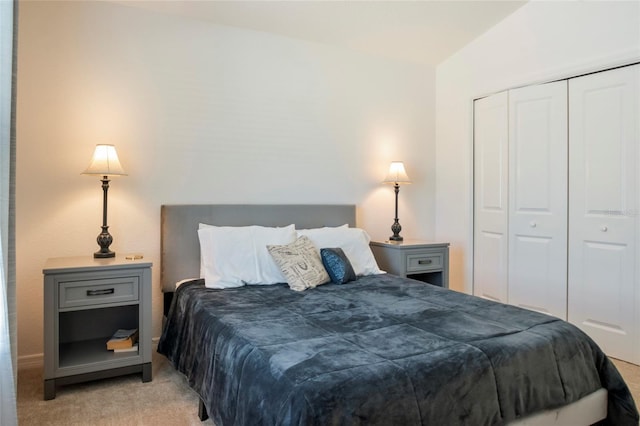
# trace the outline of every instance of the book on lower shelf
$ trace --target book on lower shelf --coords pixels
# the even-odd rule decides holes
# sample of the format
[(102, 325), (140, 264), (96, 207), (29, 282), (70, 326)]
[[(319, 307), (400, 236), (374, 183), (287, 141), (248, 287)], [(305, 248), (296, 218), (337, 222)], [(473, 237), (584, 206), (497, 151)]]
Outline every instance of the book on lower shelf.
[[(125, 349), (129, 349), (134, 347), (138, 340), (138, 329), (118, 329), (113, 335), (106, 343), (107, 350)], [(136, 348), (137, 351), (137, 345)]]
[(136, 343), (132, 346), (127, 348), (123, 348), (115, 349), (112, 351), (115, 353), (128, 353), (137, 352), (138, 350), (138, 344)]

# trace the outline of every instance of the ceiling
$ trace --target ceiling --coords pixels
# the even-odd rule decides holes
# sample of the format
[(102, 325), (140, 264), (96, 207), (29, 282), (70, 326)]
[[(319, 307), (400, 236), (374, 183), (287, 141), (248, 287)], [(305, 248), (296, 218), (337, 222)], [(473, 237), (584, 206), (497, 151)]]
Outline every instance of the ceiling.
[(191, 0), (187, 1), (157, 0), (148, 1), (120, 0), (119, 3), (152, 10), (159, 12), (208, 21), (217, 24), (277, 34), (284, 36), (343, 47), (389, 58), (429, 65), (438, 64), (526, 3), (520, 0), (498, 1), (475, 0), (471, 1), (443, 0), (402, 1), (398, 0), (378, 1), (365, 0), (347, 1), (324, 0), (318, 1), (247, 1)]

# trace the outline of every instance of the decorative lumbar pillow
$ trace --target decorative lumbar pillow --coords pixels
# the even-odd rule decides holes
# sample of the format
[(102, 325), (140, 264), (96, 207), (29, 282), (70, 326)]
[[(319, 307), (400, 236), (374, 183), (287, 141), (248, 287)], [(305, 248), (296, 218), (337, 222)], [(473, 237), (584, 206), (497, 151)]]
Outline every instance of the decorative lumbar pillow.
[(302, 291), (329, 282), (330, 278), (324, 267), (321, 259), (316, 248), (308, 238), (304, 236), (289, 244), (283, 245), (268, 245), (267, 249), (276, 263), (280, 268), (290, 288), (297, 291)]
[(368, 234), (362, 229), (358, 228), (352, 228), (341, 227), (337, 228), (323, 228), (296, 230), (298, 237), (302, 235), (307, 236), (316, 247), (338, 247), (342, 249), (350, 261), (357, 276), (380, 274), (385, 273), (380, 270), (369, 246), (370, 238)]
[(346, 283), (350, 281), (356, 280), (356, 275), (349, 260), (341, 248), (322, 248), (320, 251), (322, 262), (333, 283), (342, 284)]
[(271, 284), (282, 283), (286, 281), (282, 273), (269, 254), (266, 248), (267, 244), (288, 244), (296, 239), (295, 227), (292, 225), (280, 228), (255, 226), (237, 227), (222, 227), (200, 224), (198, 232), (201, 256), (201, 277), (205, 279), (205, 287), (218, 289), (238, 287), (248, 284)]

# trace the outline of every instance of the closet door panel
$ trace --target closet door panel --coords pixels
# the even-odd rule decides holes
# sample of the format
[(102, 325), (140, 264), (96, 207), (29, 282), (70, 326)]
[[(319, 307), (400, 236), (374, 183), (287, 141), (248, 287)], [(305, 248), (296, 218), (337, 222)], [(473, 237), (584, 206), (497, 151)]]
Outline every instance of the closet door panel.
[(508, 285), (509, 303), (566, 319), (567, 265), (567, 90), (566, 81), (515, 89), (509, 92), (509, 242)]
[(569, 320), (581, 328), (602, 346), (608, 355), (636, 363), (640, 363), (638, 313), (640, 293), (638, 271), (639, 193), (640, 189), (638, 167), (640, 157), (640, 66), (636, 65), (580, 77), (570, 80), (570, 173), (569, 284)]
[(507, 188), (508, 134), (507, 108), (508, 94), (505, 92), (475, 101), (474, 110), (474, 295), (505, 303), (507, 302), (507, 247), (508, 193)]

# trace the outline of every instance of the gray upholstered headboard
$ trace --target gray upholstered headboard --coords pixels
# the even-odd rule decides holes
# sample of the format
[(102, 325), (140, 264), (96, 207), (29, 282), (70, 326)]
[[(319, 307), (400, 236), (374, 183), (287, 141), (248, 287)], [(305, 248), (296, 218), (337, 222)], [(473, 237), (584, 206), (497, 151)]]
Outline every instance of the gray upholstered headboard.
[(187, 278), (196, 278), (200, 276), (200, 252), (197, 231), (199, 222), (219, 226), (246, 226), (250, 225), (273, 226), (286, 226), (294, 223), (297, 229), (344, 225), (355, 226), (355, 205), (162, 205), (161, 210), (161, 283), (164, 292), (174, 292), (176, 281)]

